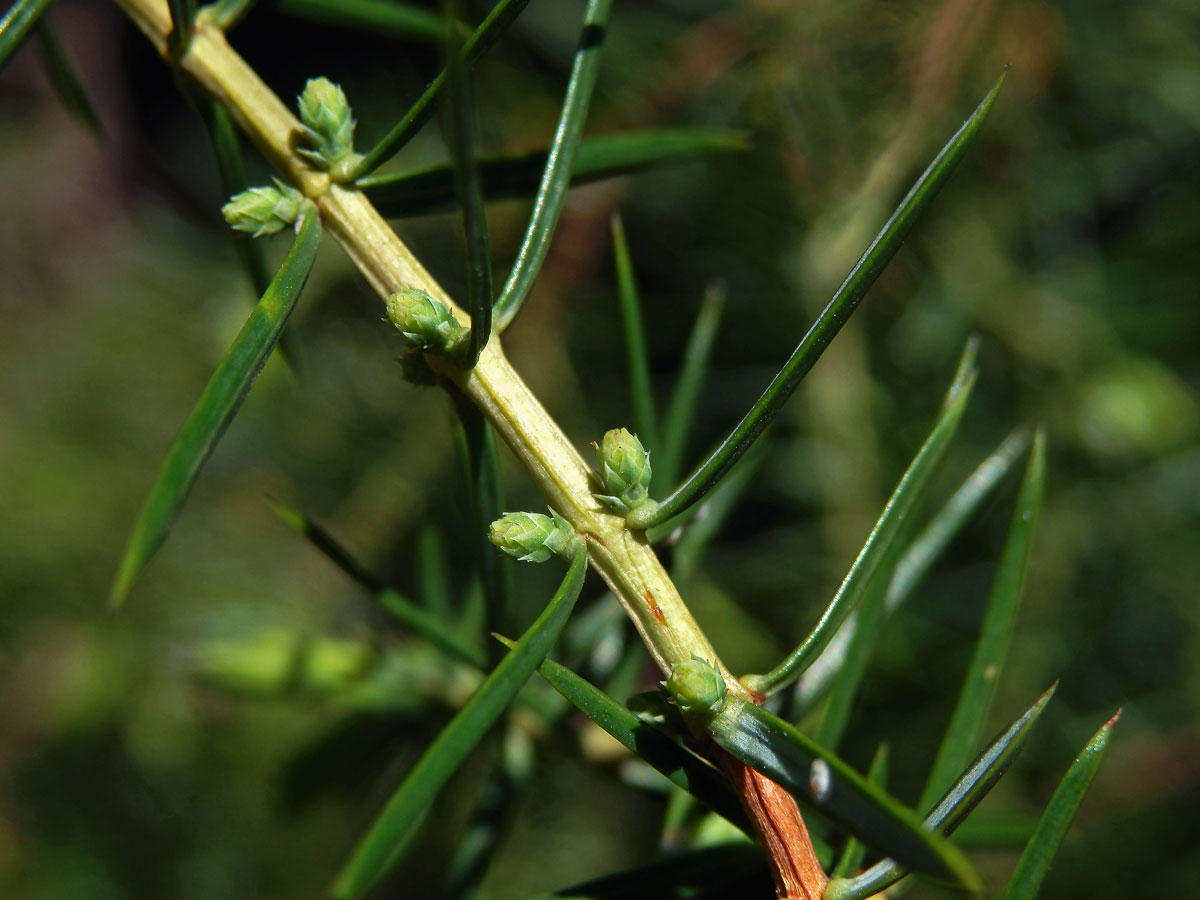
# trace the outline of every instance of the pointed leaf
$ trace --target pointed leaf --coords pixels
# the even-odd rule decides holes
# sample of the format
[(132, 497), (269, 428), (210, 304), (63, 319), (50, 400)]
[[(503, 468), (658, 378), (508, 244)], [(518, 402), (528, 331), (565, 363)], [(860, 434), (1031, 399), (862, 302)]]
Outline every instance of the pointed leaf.
[[(857, 873), (866, 852), (866, 846), (852, 835), (847, 841), (842, 853), (830, 874), (831, 879), (847, 877)], [(881, 743), (877, 749), (867, 774), (867, 779), (870, 784), (886, 789), (889, 750), (887, 743)]]
[(398, 621), (429, 640), (432, 644), (450, 656), (477, 668), (483, 668), (487, 661), (479, 649), (468, 643), (439, 618), (392, 589), (385, 588), (374, 595), (381, 607)]
[(166, 0), (171, 18), (172, 28), (167, 37), (167, 47), (170, 57), (177, 60), (181, 58), (188, 50), (192, 37), (196, 11), (196, 0)]
[(750, 835), (754, 833), (739, 802), (724, 777), (714, 768), (701, 760), (589, 682), (555, 661), (546, 658), (538, 668), (539, 674), (564, 697), (596, 724), (642, 760), (665, 776), (675, 785), (692, 795)]
[(315, 212), (304, 215), (297, 235), (280, 268), (213, 375), (171, 447), (136, 522), (111, 592), (111, 605), (120, 606), (142, 568), (159, 547), (198, 474), (243, 401), (277, 341), (295, 305), (315, 259), (320, 239), (320, 222)]
[[(836, 749), (847, 727), (855, 701), (886, 619), (885, 598), (887, 581), (912, 530), (912, 518), (902, 526), (879, 564), (877, 572), (866, 589), (864, 598), (839, 629), (837, 637), (848, 630), (850, 637), (817, 724), (811, 731), (814, 739), (827, 746)], [(835, 646), (833, 639), (824, 650)], [(813, 666), (825, 655), (823, 650)]]
[(672, 555), (671, 574), (673, 580), (682, 581), (687, 579), (703, 560), (707, 548), (726, 523), (767, 457), (765, 442), (748, 453), (719, 486), (705, 498), (692, 517), (692, 521), (672, 520), (647, 532), (647, 537), (653, 542), (677, 529), (679, 534), (668, 539), (675, 541)]
[(370, 593), (381, 593), (385, 588), (383, 582), (365, 565), (340, 543), (327, 529), (304, 513), (281, 502), (268, 498), (267, 502), (271, 509), (282, 522), (302, 536), (338, 568)]
[[(759, 848), (748, 843), (718, 845), (674, 856), (648, 865), (601, 877), (563, 889), (529, 896), (524, 900), (672, 900), (676, 898), (693, 897), (698, 889), (727, 889), (753, 872), (761, 872), (763, 889), (770, 892), (771, 883)], [(755, 896), (756, 892), (737, 891), (736, 896)]]
[(277, 0), (275, 7), (285, 14), (319, 23), (389, 35), (437, 40), (443, 36), (442, 18), (437, 13), (418, 5), (387, 0)]
[(1040, 431), (1034, 438), (1028, 463), (984, 615), (980, 636), (956, 705), (932, 768), (919, 807), (927, 806), (946, 789), (954, 776), (965, 764), (986, 720), (1004, 664), (1014, 628), (1044, 489), (1045, 461), (1045, 437)]
[(1037, 721), (1058, 687), (1056, 682), (1038, 697), (1034, 704), (995, 738), (984, 751), (959, 777), (925, 818), (926, 827), (939, 830), (946, 834), (952, 833), (1006, 772), (1019, 753)]
[(1078, 809), (1104, 757), (1112, 731), (1120, 715), (1119, 711), (1095, 734), (1074, 762), (1056, 789), (1022, 855), (1002, 900), (1034, 900)]
[(41, 23), (37, 30), (37, 36), (48, 76), (56, 92), (68, 111), (97, 135), (102, 135), (103, 131), (98, 114), (80, 76), (63, 47), (51, 22), (47, 19)]
[(688, 439), (692, 433), (697, 403), (707, 375), (709, 359), (726, 299), (726, 289), (723, 282), (713, 282), (706, 290), (686, 345), (678, 376), (666, 413), (663, 445), (655, 460), (655, 470), (661, 483), (673, 484), (677, 481)]
[[(584, 140), (580, 145), (571, 170), (571, 186), (629, 174), (658, 166), (684, 162), (704, 155), (745, 149), (746, 141), (741, 132), (698, 129), (631, 131)], [(355, 182), (387, 218), (397, 218), (421, 215), (454, 209), (453, 166), (440, 165), (419, 171), (368, 175)], [(494, 157), (479, 161), (484, 196), (490, 201), (529, 197), (536, 192), (548, 159), (546, 150), (514, 156)]]
[(504, 770), (477, 799), (469, 827), (458, 834), (453, 855), (445, 869), (443, 891), (438, 895), (446, 900), (473, 900), (478, 896), (481, 883), (507, 834), (506, 822), (511, 818), (513, 805), (519, 802), (526, 778), (511, 776)]
[[(1037, 699), (1033, 705), (997, 737), (960, 777), (924, 820), (923, 827), (947, 835), (952, 833), (995, 785), (1011, 765), (1054, 692), (1055, 684)], [(833, 879), (827, 887), (824, 900), (864, 900), (881, 892), (905, 876), (910, 869), (894, 859), (884, 859), (857, 877)]]
[(385, 585), (364, 565), (351, 554), (337, 539), (318, 523), (301, 512), (276, 501), (268, 501), (273, 510), (283, 522), (306, 538), (312, 545), (342, 571), (372, 594), (381, 607), (400, 622), (425, 638), (450, 657), (481, 669), (487, 664), (484, 655), (479, 649), (463, 639), (437, 615), (419, 606)]
[(4, 66), (12, 55), (21, 45), (42, 16), (52, 0), (15, 0), (0, 20), (0, 69)]
[[(192, 95), (195, 106), (205, 126), (213, 151), (222, 192), (228, 198), (245, 191), (250, 185), (247, 178), (243, 153), (231, 114), (222, 104), (197, 90)], [(233, 247), (247, 275), (256, 297), (265, 292), (270, 277), (263, 241), (245, 239), (244, 235), (231, 232)], [(298, 359), (294, 331), (285, 331), (279, 338), (279, 354), (293, 372), (298, 371)]]
[(982, 814), (976, 813), (961, 824), (955, 832), (955, 843), (964, 849), (995, 850), (1009, 850), (1016, 851), (1022, 849), (1032, 835), (1037, 823), (1036, 819), (1024, 815)]
[(917, 220), (949, 177), (959, 161), (974, 141), (1004, 81), (1003, 76), (925, 171), (849, 274), (782, 368), (742, 420), (706, 459), (655, 510), (649, 503), (642, 507), (644, 514), (628, 517), (630, 527), (646, 528), (673, 517), (694, 503), (715, 485), (764, 430), (823, 352), (902, 244)]
[[(363, 179), (398, 152), (420, 129), (429, 119), (446, 84), (447, 74), (444, 70), (427, 87), (421, 96), (396, 125), (367, 153), (358, 162), (351, 174), (351, 180)], [(501, 0), (492, 9), (484, 20), (466, 40), (462, 48), (462, 58), (467, 68), (471, 69), (508, 29), (528, 4), (530, 0)]]
[(464, 363), (467, 368), (475, 366), (492, 332), (493, 283), (487, 220), (478, 162), (476, 158), (476, 128), (473, 95), (468, 67), (461, 58), (459, 42), (449, 39), (446, 47), (449, 100), (447, 107), (446, 128), (453, 163), (456, 199), (461, 210), (467, 250), (466, 281), (467, 305), (471, 320), (471, 328)]
[(486, 633), (504, 630), (512, 603), (511, 566), (506, 565), (487, 538), (491, 524), (503, 514), (505, 506), (501, 471), (494, 430), (479, 410), (460, 393), (456, 392), (453, 397), (461, 425), (462, 457), (467, 468), (468, 482), (473, 488), (471, 511), (473, 519), (470, 533), (476, 535), (473, 548), (476, 568), (483, 590)]
[(633, 414), (634, 430), (644, 445), (653, 450), (659, 446), (657, 420), (650, 380), (649, 362), (638, 290), (623, 225), (619, 216), (614, 216), (611, 225), (617, 274), (618, 294), (625, 341)]
[(1022, 455), (1030, 442), (1029, 432), (1023, 428), (1011, 432), (996, 450), (984, 459), (914, 540), (897, 564), (887, 591), (886, 604), (889, 611), (896, 609), (923, 578), (933, 564)]
[[(885, 602), (889, 580), (915, 529), (916, 517), (915, 512), (906, 517), (894, 534), (889, 546), (883, 553), (862, 600), (839, 629), (837, 636), (849, 633), (836, 678), (832, 678), (832, 685), (818, 724), (812, 734), (815, 740), (831, 748), (836, 748), (849, 722), (851, 712), (887, 615)], [(957, 398), (969, 390), (973, 379), (979, 340), (974, 336), (969, 338), (952, 383), (943, 400), (943, 414), (952, 409)], [(825, 651), (837, 644), (832, 638)], [(821, 662), (823, 652), (814, 663)]]
[[(936, 560), (1023, 453), (1029, 442), (1028, 431), (1020, 429), (1010, 434), (1000, 446), (979, 465), (904, 551), (891, 576), (884, 602), (887, 614), (894, 612), (920, 582)], [(857, 630), (857, 614), (853, 614), (844, 624), (815, 662), (802, 675), (796, 686), (796, 700), (800, 711), (814, 706), (827, 692), (845, 663)], [(833, 743), (826, 734), (826, 743)]]
[[(231, 115), (224, 106), (208, 97), (196, 96), (196, 106), (205, 125), (213, 151), (222, 192), (226, 197), (231, 197), (249, 188), (243, 155)], [(256, 293), (260, 295), (265, 291), (269, 276), (263, 242), (239, 238), (234, 241), (235, 248), (245, 268)]]
[(967, 344), (957, 373), (938, 421), (897, 485), (855, 562), (814, 629), (794, 651), (766, 675), (748, 676), (747, 686), (766, 696), (790, 683), (814, 662), (865, 594), (878, 567), (894, 546), (903, 526), (926, 493), (933, 475), (958, 427), (975, 379), (974, 359), (978, 344), (972, 341)]
[(942, 836), (924, 828), (917, 815), (857, 773), (842, 760), (785, 721), (762, 708), (727, 694), (703, 723), (712, 740), (737, 759), (784, 787), (800, 802), (810, 806), (876, 850), (903, 861), (914, 869), (942, 876), (947, 876), (973, 890), (982, 886), (978, 875), (965, 856)]
[(451, 610), (451, 595), (449, 571), (442, 534), (435, 525), (426, 524), (418, 531), (416, 569), (419, 588), (419, 598), (423, 606), (438, 616), (448, 616)]
[(572, 610), (585, 578), (587, 562), (586, 551), (581, 545), (575, 552), (566, 576), (549, 604), (512, 650), (504, 658), (414, 765), (358, 845), (332, 887), (331, 894), (337, 900), (360, 897), (390, 871), (398, 859), (394, 849), (412, 829), (417, 819), (426, 812), (443, 786), (466, 759), (516, 696), (518, 692), (548, 653)]
[(683, 790), (673, 786), (668, 792), (666, 808), (663, 814), (660, 830), (659, 843), (660, 850), (670, 853), (679, 851), (688, 845), (687, 823), (695, 815), (698, 805), (695, 797)]
[(522, 244), (506, 283), (495, 304), (496, 331), (502, 332), (517, 314), (528, 295), (543, 263), (562, 208), (598, 73), (612, 0), (588, 0), (577, 50), (558, 125)]

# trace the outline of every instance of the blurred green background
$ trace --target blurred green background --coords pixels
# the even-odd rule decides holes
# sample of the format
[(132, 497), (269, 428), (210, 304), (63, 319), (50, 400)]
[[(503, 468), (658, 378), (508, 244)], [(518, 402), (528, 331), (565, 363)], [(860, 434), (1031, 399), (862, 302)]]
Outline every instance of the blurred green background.
[[(744, 129), (751, 149), (574, 191), (538, 289), (505, 342), (515, 363), (580, 447), (630, 420), (608, 231), (611, 213), (622, 213), (643, 291), (657, 390), (665, 403), (693, 315), (710, 280), (728, 285), (726, 312), (688, 458), (692, 461), (744, 412), (911, 181), (1008, 62), (1012, 75), (977, 147), (772, 431), (766, 461), (704, 561), (681, 587), (735, 670), (766, 667), (813, 623), (932, 418), (966, 336), (983, 335), (981, 379), (943, 480), (946, 492), (1016, 423), (1044, 423), (1052, 446), (1048, 503), (994, 724), (1008, 721), (1055, 678), (1062, 684), (1031, 745), (984, 810), (1034, 815), (1083, 741), (1119, 706), (1125, 709), (1111, 752), (1042, 895), (1049, 898), (1189, 897), (1200, 874), (1200, 654), (1196, 584), (1200, 584), (1200, 292), (1194, 272), (1200, 238), (1200, 7), (1189, 0), (1017, 2), (978, 0), (618, 1), (589, 133), (684, 125)], [(221, 196), (200, 121), (161, 64), (113, 7), (62, 1), (52, 13), (99, 106), (106, 136), (99, 141), (62, 111), (29, 47), (0, 76), (0, 868), (4, 898), (280, 898), (318, 895), (382, 800), (469, 687), (425, 646), (389, 625), (365, 595), (272, 515), (266, 497), (307, 510), (405, 593), (423, 593), (413, 569), (418, 542), (443, 533), (457, 594), (468, 589), (463, 486), (446, 396), (404, 383), (379, 304), (330, 241), (291, 325), (298, 365), (269, 364), (126, 610), (109, 615), (104, 602), (126, 535), (164, 452), (253, 300), (218, 212)], [(1015, 488), (1010, 479), (889, 628), (842, 750), (863, 766), (880, 738), (894, 742), (893, 791), (913, 801), (963, 674)], [(622, 784), (627, 766), (566, 730), (514, 749), (537, 758), (538, 772), (508, 812), (485, 898), (515, 898), (654, 858), (664, 800)], [(356, 109), (361, 147), (380, 135), (438, 68), (437, 46), (292, 18), (262, 2), (232, 40), (285, 99), (319, 73), (344, 84)], [(552, 131), (582, 3), (538, 0), (477, 71), (482, 143), (490, 154), (544, 147)], [(434, 897), (487, 762), (477, 759), (450, 788), (406, 869), (381, 896)], [(398, 231), (454, 294), (463, 286), (458, 223), (449, 215), (398, 222)], [(509, 200), (492, 207), (493, 246), (501, 273), (514, 253), (528, 208)], [(399, 159), (413, 168), (445, 159), (436, 122)], [(527, 611), (547, 597), (549, 574), (522, 570), (514, 575)], [(543, 505), (511, 465), (510, 505)], [(311, 650), (307, 677), (288, 670), (297, 639)], [(997, 852), (983, 863), (999, 884), (1016, 856)], [(584, 600), (612, 604), (592, 582)]]

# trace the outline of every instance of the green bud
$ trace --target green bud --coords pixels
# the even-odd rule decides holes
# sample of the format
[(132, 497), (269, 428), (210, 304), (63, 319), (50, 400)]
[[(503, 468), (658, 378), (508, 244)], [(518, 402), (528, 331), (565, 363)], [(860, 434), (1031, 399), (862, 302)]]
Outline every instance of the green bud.
[(626, 514), (648, 500), (648, 489), (651, 478), (649, 455), (636, 436), (625, 428), (611, 430), (605, 434), (598, 448), (602, 482), (609, 495), (598, 495), (599, 499), (615, 511)]
[(489, 533), (489, 540), (503, 552), (522, 561), (542, 562), (554, 555), (566, 557), (579, 538), (570, 524), (551, 510), (551, 516), (534, 513), (517, 512), (509, 513), (492, 523)]
[(257, 237), (278, 232), (295, 223), (305, 209), (311, 206), (311, 202), (297, 190), (276, 179), (274, 187), (264, 186), (252, 188), (235, 195), (222, 207), (222, 213), (227, 223), (236, 230), (247, 232)]
[(700, 715), (711, 711), (726, 696), (726, 685), (720, 673), (706, 661), (698, 657), (674, 665), (665, 686), (672, 695), (680, 709), (689, 714)]
[(353, 139), (355, 124), (347, 98), (341, 87), (323, 77), (308, 80), (298, 100), (299, 114), (312, 150), (301, 149), (297, 151), (323, 170), (344, 171), (348, 158), (353, 156)]
[(403, 335), (419, 349), (443, 352), (451, 350), (469, 331), (460, 325), (447, 307), (423, 290), (415, 288), (407, 288), (389, 296), (386, 305), (388, 318)]

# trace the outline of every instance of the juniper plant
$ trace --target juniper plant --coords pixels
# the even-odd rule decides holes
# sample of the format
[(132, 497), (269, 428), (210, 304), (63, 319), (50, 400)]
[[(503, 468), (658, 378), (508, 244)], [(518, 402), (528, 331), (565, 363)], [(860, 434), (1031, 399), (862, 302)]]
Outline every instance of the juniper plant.
[[(281, 514), (448, 658), (479, 673), (478, 687), (412, 768), (331, 881), (330, 896), (343, 900), (365, 895), (396, 866), (446, 782), (512, 706), (532, 702), (522, 688), (535, 670), (573, 705), (682, 791), (758, 840), (780, 897), (845, 900), (868, 897), (913, 872), (948, 880), (971, 893), (984, 885), (964, 851), (947, 839), (1006, 770), (1050, 698), (1049, 690), (976, 756), (1013, 627), (1042, 495), (1044, 437), (1012, 437), (917, 534), (935, 474), (967, 407), (976, 374), (976, 342), (969, 343), (935, 422), (828, 607), (797, 648), (766, 673), (739, 675), (726, 666), (663, 565), (654, 541), (669, 532), (696, 533), (696, 504), (736, 483), (737, 468), (868, 291), (977, 137), (1004, 81), (997, 83), (916, 181), (768, 386), (716, 448), (675, 485), (684, 428), (713, 336), (711, 316), (700, 321), (684, 380), (662, 428), (649, 395), (645, 343), (624, 232), (614, 225), (637, 433), (618, 427), (600, 437), (593, 469), (506, 359), (499, 336), (518, 316), (542, 265), (571, 181), (621, 173), (730, 143), (714, 133), (624, 134), (586, 142), (582, 136), (605, 42), (612, 0), (588, 0), (555, 138), (545, 153), (521, 160), (480, 161), (475, 148), (470, 69), (525, 8), (523, 0), (500, 0), (477, 28), (465, 29), (450, 9), (444, 24), (408, 7), (350, 4), (327, 12), (350, 19), (409, 15), (406, 27), (445, 35), (447, 68), (377, 146), (358, 152), (351, 101), (339, 86), (320, 76), (310, 79), (293, 112), (228, 44), (224, 32), (250, 4), (224, 0), (198, 10), (183, 0), (116, 0), (165, 60), (202, 93), (226, 185), (237, 185), (244, 169), (227, 125), (233, 120), (280, 174), (273, 185), (250, 187), (227, 199), (222, 210), (231, 227), (257, 238), (292, 229), (293, 246), (183, 426), (145, 502), (113, 586), (112, 603), (123, 603), (278, 339), (304, 285), (324, 233), (338, 241), (386, 306), (386, 315), (406, 343), (408, 377), (439, 384), (456, 396), (481, 511), (498, 514), (496, 438), (512, 453), (550, 506), (550, 514), (511, 511), (491, 522), (487, 537), (500, 551), (521, 561), (566, 563), (562, 584), (539, 616), (494, 664), (443, 615), (386, 590), (304, 515), (280, 507)], [(885, 791), (882, 760), (864, 776), (836, 755), (836, 747), (879, 630), (976, 505), (1024, 453), (1028, 459), (972, 664), (922, 797), (914, 810)], [(548, 656), (579, 597), (590, 565), (622, 606), (666, 680), (662, 690), (629, 707)], [(468, 250), (466, 297), (452, 299), (390, 227), (381, 212), (450, 203), (461, 209)], [(1032, 897), (1103, 752), (1113, 722), (1107, 723), (1071, 768), (1030, 840), (1005, 897)], [(484, 202), (530, 188), (534, 207), (513, 268), (498, 291), (493, 289)], [(452, 165), (439, 176), (376, 171), (408, 142), (441, 102), (445, 103)], [(674, 882), (723, 861), (722, 848), (700, 849), (653, 872), (626, 874), (578, 888), (579, 896), (614, 896), (632, 885), (673, 895)], [(18, 0), (0, 24), (0, 61), (30, 32), (47, 3)], [(462, 892), (477, 884), (488, 852), (463, 844)], [(491, 603), (501, 600), (503, 578), (486, 558), (482, 580)], [(865, 847), (881, 861), (859, 873)], [(654, 483), (651, 457), (665, 460)], [(791, 721), (814, 709), (803, 730)]]

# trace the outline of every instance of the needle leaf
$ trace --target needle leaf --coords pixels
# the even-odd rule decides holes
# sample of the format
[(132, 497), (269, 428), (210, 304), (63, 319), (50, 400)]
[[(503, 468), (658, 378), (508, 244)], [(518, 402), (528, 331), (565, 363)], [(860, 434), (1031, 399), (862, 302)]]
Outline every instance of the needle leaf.
[[(904, 551), (891, 576), (884, 600), (885, 614), (893, 613), (921, 581), (932, 565), (1025, 451), (1029, 444), (1029, 433), (1023, 428), (1010, 434), (993, 453), (983, 460)], [(858, 627), (858, 612), (851, 615), (815, 662), (803, 674), (797, 684), (796, 695), (801, 709), (811, 708), (830, 688), (851, 655)], [(833, 741), (828, 735), (822, 735), (828, 743)]]
[[(244, 156), (232, 117), (225, 107), (206, 95), (195, 92), (194, 102), (203, 122), (211, 144), (223, 195), (229, 197), (239, 194), (249, 187)], [(263, 241), (248, 240), (236, 233), (232, 236), (234, 249), (247, 275), (255, 296), (260, 296), (265, 292), (270, 278)], [(299, 357), (295, 341), (296, 331), (286, 331), (279, 337), (279, 348), (281, 357), (293, 371), (297, 371)]]
[(98, 114), (83, 81), (60, 42), (57, 31), (47, 18), (37, 29), (36, 34), (48, 76), (56, 92), (68, 111), (97, 135), (102, 135), (103, 131)]
[(475, 538), (473, 550), (476, 567), (481, 583), (485, 613), (485, 631), (489, 633), (505, 628), (512, 601), (511, 567), (503, 564), (503, 560), (487, 538), (491, 524), (503, 514), (505, 506), (501, 468), (494, 430), (480, 411), (460, 394), (455, 393), (454, 401), (461, 425), (462, 457), (472, 489), (471, 513), (473, 517), (471, 531)]
[(304, 216), (297, 235), (280, 268), (206, 386), (171, 447), (134, 526), (110, 596), (111, 606), (121, 606), (139, 573), (165, 539), (168, 530), (210, 454), (233, 419), (280, 336), (302, 290), (316, 256), (320, 237), (320, 224), (315, 211)]
[(15, 52), (22, 44), (53, 0), (15, 0), (0, 19), (0, 69), (4, 66)]
[[(851, 836), (848, 840), (830, 875), (831, 879), (850, 876), (856, 873), (861, 864), (867, 849), (865, 845), (855, 837)], [(877, 749), (867, 774), (868, 782), (886, 790), (889, 750), (887, 743), (882, 743)]]
[(782, 368), (742, 420), (705, 460), (667, 497), (655, 506), (647, 504), (626, 520), (632, 528), (647, 528), (673, 517), (694, 503), (712, 488), (748, 449), (776, 415), (894, 256), (921, 215), (948, 179), (981, 130), (984, 121), (1004, 81), (1002, 77), (920, 177), (853, 268)]
[(439, 40), (443, 34), (442, 18), (437, 13), (418, 5), (387, 0), (277, 0), (276, 7), (285, 14), (319, 23), (397, 36)]
[(466, 350), (465, 367), (473, 367), (491, 336), (492, 327), (493, 280), (485, 202), (476, 154), (476, 127), (473, 96), (469, 68), (463, 63), (458, 42), (448, 38), (446, 55), (449, 86), (448, 114), (445, 121), (454, 170), (455, 195), (461, 211), (466, 244), (466, 282), (467, 304), (471, 319), (471, 329)]
[(171, 18), (172, 28), (167, 37), (167, 45), (168, 53), (172, 59), (180, 59), (188, 50), (192, 36), (196, 13), (196, 0), (166, 0)]
[(674, 484), (678, 478), (687, 441), (692, 431), (697, 403), (708, 372), (708, 365), (726, 299), (726, 289), (723, 282), (714, 282), (706, 289), (686, 344), (679, 374), (666, 411), (663, 445), (655, 460), (656, 473), (663, 484)]
[(427, 811), (441, 789), (482, 740), (550, 650), (574, 606), (586, 574), (586, 551), (581, 544), (574, 554), (564, 580), (544, 611), (418, 760), (356, 848), (331, 889), (334, 900), (358, 898), (384, 877), (398, 860), (396, 850)]
[[(949, 835), (958, 827), (1005, 773), (1017, 755), (1055, 690), (1053, 685), (1020, 717), (1007, 727), (966, 770), (925, 818), (923, 828)], [(884, 859), (857, 877), (834, 879), (827, 887), (824, 900), (864, 900), (877, 894), (898, 881), (908, 873), (909, 869), (894, 859)]]
[[(746, 149), (746, 140), (740, 132), (702, 129), (675, 129), (624, 132), (585, 140), (580, 144), (572, 166), (570, 184), (574, 186), (637, 172), (652, 167), (683, 162), (705, 155)], [(366, 175), (355, 182), (387, 218), (398, 218), (423, 215), (455, 208), (453, 166), (439, 165), (424, 170)], [(542, 150), (524, 154), (489, 158), (478, 161), (484, 197), (489, 201), (530, 197), (536, 192), (549, 156), (548, 151)]]
[(764, 895), (757, 891), (742, 889), (741, 883), (748, 875), (761, 874), (761, 889), (770, 892), (771, 883), (762, 859), (762, 851), (750, 844), (733, 844), (718, 845), (680, 854), (645, 866), (599, 877), (564, 889), (529, 896), (524, 900), (679, 900), (698, 896), (697, 891), (716, 890), (718, 896), (744, 897)]
[(795, 680), (815, 661), (866, 593), (879, 566), (893, 548), (903, 526), (926, 492), (933, 475), (958, 427), (975, 379), (974, 360), (978, 342), (968, 341), (938, 421), (897, 485), (861, 551), (829, 605), (812, 631), (799, 646), (773, 669), (764, 675), (748, 676), (747, 685), (765, 695), (775, 692)]
[(898, 562), (887, 589), (886, 606), (889, 611), (896, 609), (907, 597), (954, 538), (962, 529), (1030, 445), (1030, 433), (1022, 428), (1009, 434), (996, 450), (983, 460), (917, 536)]
[(819, 812), (867, 845), (918, 870), (949, 877), (973, 891), (981, 886), (980, 877), (963, 854), (941, 835), (924, 828), (917, 815), (848, 766), (845, 762), (786, 722), (759, 706), (726, 695), (713, 714), (704, 721), (704, 728), (716, 743), (737, 759), (784, 787), (800, 802)]
[(633, 414), (634, 430), (645, 445), (653, 450), (659, 446), (657, 420), (650, 381), (649, 361), (638, 289), (624, 229), (620, 217), (614, 216), (611, 224), (617, 277), (619, 302), (625, 340)]
[(1080, 805), (1104, 757), (1113, 730), (1120, 715), (1120, 710), (1094, 735), (1074, 762), (1056, 789), (1022, 855), (1015, 871), (1003, 896), (1003, 900), (1033, 900), (1039, 892), (1042, 883)]
[(559, 121), (523, 241), (512, 269), (495, 305), (496, 330), (501, 333), (511, 322), (528, 296), (546, 255), (562, 208), (598, 73), (613, 0), (589, 0)]
[(998, 564), (981, 629), (981, 633), (958, 700), (929, 776), (919, 807), (927, 806), (945, 790), (956, 772), (963, 767), (978, 739), (991, 705), (1014, 629), (1036, 525), (1042, 502), (1045, 471), (1045, 436), (1039, 432), (1035, 437), (1004, 547)]
[[(430, 118), (447, 81), (447, 72), (443, 71), (430, 83), (417, 101), (402, 118), (372, 149), (361, 158), (351, 174), (351, 180), (363, 179), (398, 152), (420, 129)], [(461, 52), (466, 69), (471, 69), (502, 36), (528, 4), (529, 0), (500, 0), (484, 20), (464, 42)], [(430, 33), (430, 37), (441, 37), (439, 18), (438, 29)], [(332, 0), (335, 7), (343, 6), (341, 0)], [(420, 10), (424, 15), (431, 15), (425, 10)]]
[(376, 576), (321, 525), (303, 513), (276, 501), (268, 501), (272, 509), (283, 522), (298, 532), (338, 568), (370, 593), (384, 610), (401, 623), (424, 637), (449, 656), (478, 668), (484, 668), (486, 661), (480, 650), (466, 642), (434, 613), (422, 608), (394, 590), (385, 586)]

